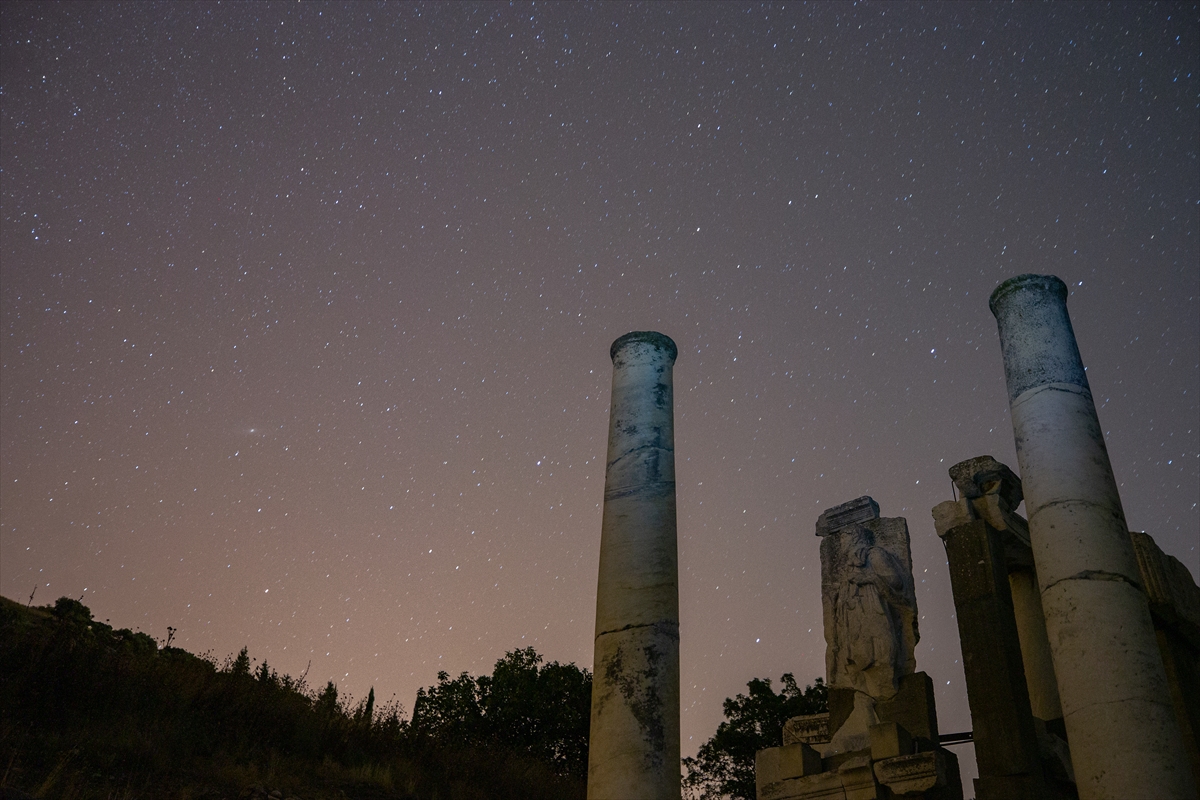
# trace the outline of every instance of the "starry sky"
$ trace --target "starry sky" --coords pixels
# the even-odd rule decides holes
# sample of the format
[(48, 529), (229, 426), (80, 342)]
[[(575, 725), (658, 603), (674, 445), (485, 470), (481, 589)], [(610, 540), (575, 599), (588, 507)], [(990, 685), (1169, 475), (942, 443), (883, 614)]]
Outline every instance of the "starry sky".
[(82, 598), (98, 618), (141, 630), (220, 660), (244, 646), (277, 669), (410, 704), (439, 671), (480, 673), (517, 646), (590, 668), (613, 339), (630, 330), (658, 329), (679, 344), (675, 378), (684, 753), (690, 755), (721, 721), (721, 702), (752, 678), (794, 672), (803, 684), (824, 673), (816, 518), (823, 509), (867, 493), (910, 526), (922, 636), (916, 660), (936, 681), (942, 730), (970, 729), (949, 580), (929, 509), (950, 496), (949, 465), (986, 452), (1016, 468), (998, 340), (986, 298), (1002, 279), (1028, 271), (1061, 276), (1130, 524), (1200, 573), (1200, 284), (1196, 4), (737, 3), (561, 4), (5, 3), (0, 6), (1, 329), (0, 376), (0, 592), (13, 599)]

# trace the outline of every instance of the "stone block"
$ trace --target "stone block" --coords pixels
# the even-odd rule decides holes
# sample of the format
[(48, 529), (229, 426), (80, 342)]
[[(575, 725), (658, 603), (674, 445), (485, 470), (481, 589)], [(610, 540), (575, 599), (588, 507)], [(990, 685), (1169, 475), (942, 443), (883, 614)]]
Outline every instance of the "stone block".
[(788, 779), (813, 775), (822, 771), (822, 767), (820, 754), (805, 742), (759, 750), (756, 755), (756, 781), (770, 783)]
[[(1073, 766), (1070, 759), (1070, 751), (1064, 736), (1051, 732), (1050, 727), (1046, 722), (1035, 717), (1034, 721), (1038, 739), (1038, 747), (1042, 765), (1043, 780), (1050, 789), (1056, 786), (1075, 786), (1075, 781)], [(1065, 730), (1062, 720), (1054, 720), (1054, 728)]]
[(756, 791), (758, 800), (882, 800), (886, 795), (882, 793), (876, 780), (869, 752), (841, 755), (836, 765), (823, 771), (796, 777), (781, 777), (781, 763), (786, 759), (778, 752), (784, 748), (770, 748), (758, 752), (756, 760)]
[(938, 787), (947, 785), (947, 772), (944, 751), (938, 750), (899, 756), (875, 762), (873, 766), (876, 779), (897, 795), (923, 794)]
[(894, 722), (884, 722), (871, 726), (869, 731), (871, 758), (876, 761), (912, 754), (913, 749), (912, 737), (904, 727)]
[[(1033, 718), (1044, 720), (1051, 724), (1056, 719), (1061, 726), (1063, 714), (1046, 626), (1036, 572), (1033, 568), (1013, 570), (1010, 561), (1008, 578), (1013, 610), (1020, 646), (1020, 651)], [(1060, 726), (1059, 734), (1065, 739), (1065, 728)]]
[(966, 497), (961, 499), (944, 501), (933, 507), (932, 512), (936, 531), (939, 537), (943, 537), (951, 530), (957, 526), (969, 523), (975, 519), (972, 507)]
[(925, 672), (917, 672), (905, 676), (901, 681), (900, 690), (892, 699), (876, 701), (876, 710), (881, 722), (894, 722), (902, 726), (915, 738), (927, 739), (935, 744), (938, 740), (938, 732), (934, 692), (931, 678)]
[[(805, 777), (765, 782), (760, 779), (756, 782), (757, 800), (846, 800), (847, 794), (842, 776), (836, 770)], [(866, 796), (866, 800), (874, 800), (877, 795), (873, 792)], [(874, 781), (872, 776), (871, 784), (873, 789)]]
[(1200, 655), (1195, 648), (1189, 647), (1187, 641), (1173, 630), (1157, 626), (1156, 633), (1168, 680), (1171, 696), (1185, 749), (1188, 754), (1196, 783), (1200, 786), (1200, 748), (1197, 743), (1200, 738)]
[(793, 717), (786, 722), (783, 729), (783, 744), (787, 745), (796, 743), (815, 744), (827, 743), (831, 740), (830, 721), (830, 713), (808, 715)]
[(1014, 510), (1007, 507), (998, 495), (990, 494), (970, 501), (973, 514), (976, 518), (985, 520), (996, 530), (1009, 533), (1027, 548), (1031, 546), (1027, 520)]
[(830, 755), (830, 748), (826, 747), (823, 751), (824, 756), (822, 762), (824, 771), (838, 771), (846, 762), (857, 762), (865, 757), (869, 762), (870, 754), (868, 737), (864, 735), (863, 739), (868, 742), (868, 746), (863, 749), (855, 751), (834, 752)]
[(869, 728), (881, 721), (876, 712), (876, 702), (871, 696), (861, 692), (856, 692), (854, 698), (854, 708), (848, 719), (835, 731), (831, 731), (831, 738), (829, 743), (821, 747), (822, 755), (826, 757), (858, 751), (869, 753), (870, 745)]
[(1178, 559), (1163, 552), (1149, 535), (1139, 532), (1129, 533), (1144, 588), (1148, 598), (1151, 615), (1183, 744), (1190, 761), (1195, 783), (1200, 786), (1200, 592), (1189, 570)]
[(1158, 626), (1172, 628), (1186, 639), (1193, 649), (1200, 649), (1200, 591), (1187, 568), (1178, 559), (1163, 552), (1149, 535), (1141, 532), (1129, 532), (1143, 585), (1150, 603), (1151, 611)]
[(839, 730), (854, 710), (854, 697), (857, 692), (853, 689), (836, 687), (829, 687), (827, 696), (829, 712), (828, 730), (831, 734)]
[(846, 800), (874, 800), (881, 796), (869, 755), (865, 754), (856, 758), (849, 759), (840, 764), (838, 768), (838, 774), (841, 781)]
[(963, 800), (963, 787), (957, 755), (952, 751), (944, 748), (940, 750), (944, 756), (946, 776), (946, 785), (926, 794), (926, 800)]
[(780, 747), (779, 766), (779, 773), (782, 778), (802, 777), (815, 774), (822, 771), (820, 754), (807, 743), (797, 743)]
[[(780, 783), (780, 753), (781, 747), (771, 747), (756, 751), (755, 764), (756, 792), (760, 800), (764, 797), (764, 788), (774, 786)], [(779, 794), (772, 794), (776, 798)]]

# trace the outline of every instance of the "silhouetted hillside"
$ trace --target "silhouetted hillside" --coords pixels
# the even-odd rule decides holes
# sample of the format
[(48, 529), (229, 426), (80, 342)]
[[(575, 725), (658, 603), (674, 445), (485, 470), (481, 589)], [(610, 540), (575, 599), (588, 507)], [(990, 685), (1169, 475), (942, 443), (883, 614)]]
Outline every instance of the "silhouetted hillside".
[(298, 679), (276, 673), (265, 663), (252, 671), (246, 649), (220, 666), (176, 647), (160, 647), (150, 636), (96, 622), (83, 604), (63, 597), (52, 607), (29, 608), (0, 597), (0, 770), (0, 788), (20, 790), (39, 798), (234, 798), (238, 797), (361, 798), (567, 798), (584, 796), (591, 675), (573, 665), (545, 664), (532, 649), (511, 652), (498, 662), (493, 676), (439, 675), (439, 684), (420, 692), (410, 721), (394, 706), (375, 707), (373, 695), (349, 708), (331, 682), (317, 692)]

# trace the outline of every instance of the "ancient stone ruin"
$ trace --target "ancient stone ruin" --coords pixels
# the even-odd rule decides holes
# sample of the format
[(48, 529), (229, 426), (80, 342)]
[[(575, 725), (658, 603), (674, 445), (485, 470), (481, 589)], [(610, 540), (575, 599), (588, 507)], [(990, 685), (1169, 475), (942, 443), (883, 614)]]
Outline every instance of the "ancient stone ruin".
[(822, 592), (829, 713), (792, 718), (785, 726), (782, 746), (759, 751), (755, 765), (758, 800), (814, 800), (818, 798), (856, 798), (923, 797), (932, 800), (961, 800), (961, 786), (956, 755), (940, 745), (932, 681), (926, 673), (916, 671), (914, 649), (919, 637), (908, 528), (904, 518), (881, 518), (875, 501), (865, 496), (824, 511), (815, 528), (821, 540)]
[[(1088, 795), (1077, 784), (1050, 640), (1048, 636), (1028, 522), (1016, 511), (1023, 498), (1021, 481), (1008, 467), (987, 455), (956, 464), (948, 471), (959, 496), (932, 509), (936, 529), (946, 548), (960, 635), (979, 775), (975, 782), (976, 800), (1006, 800), (1010, 798), (1071, 798)], [(1162, 552), (1147, 534), (1127, 533), (1137, 562), (1138, 581), (1145, 590), (1158, 649), (1166, 672), (1172, 707), (1192, 771), (1200, 772), (1195, 733), (1200, 725), (1200, 592), (1184, 564)]]
[[(1129, 798), (1196, 798), (1200, 775), (1200, 591), (1188, 570), (1144, 533), (1130, 533), (1066, 306), (1067, 287), (1055, 276), (1023, 275), (1001, 283), (989, 300), (999, 331), (1020, 475), (988, 455), (961, 462), (949, 469), (956, 497), (933, 508), (935, 528), (946, 549), (959, 628), (973, 732), (939, 735), (932, 680), (916, 668), (914, 653), (919, 636), (907, 522), (883, 517), (869, 496), (825, 510), (818, 522), (829, 712), (788, 720), (781, 745), (759, 751), (755, 763), (758, 800), (962, 799), (957, 757), (942, 745), (974, 740), (979, 773), (976, 800), (1125, 800)], [(679, 651), (672, 369), (678, 350), (670, 339), (655, 332), (633, 332), (613, 342), (613, 386), (598, 590), (588, 797), (592, 800), (679, 798)]]
[(1022, 500), (1021, 483), (1009, 468), (986, 455), (954, 465), (949, 472), (960, 496), (958, 500), (940, 504), (934, 510), (935, 527), (946, 548), (960, 634), (979, 776), (975, 781), (976, 799), (1008, 797), (1073, 798), (1076, 784), (1069, 755), (1026, 521), (1015, 512)]
[(1028, 516), (1029, 542), (1077, 789), (1081, 798), (1195, 798), (1197, 790), (1142, 579), (1086, 375), (1066, 307), (1067, 287), (1056, 276), (1022, 275), (1003, 282), (988, 301), (997, 322), (1024, 498)]
[[(1200, 592), (1186, 567), (1160, 550), (1149, 535), (1129, 531), (1066, 306), (1067, 287), (1055, 276), (1022, 275), (1000, 284), (989, 301), (997, 322), (1021, 476), (988, 455), (970, 459), (949, 469), (957, 497), (933, 508), (934, 524), (947, 553), (963, 657), (977, 761), (976, 800), (1195, 798), (1200, 776)], [(962, 797), (956, 761), (941, 745), (953, 740), (938, 733), (931, 683), (912, 663), (917, 631), (907, 528), (903, 520), (880, 519), (876, 503), (865, 497), (825, 511), (818, 522), (830, 713), (792, 719), (785, 727), (782, 746), (759, 751), (756, 767), (758, 800)], [(1028, 520), (1017, 512), (1024, 501)]]
[(826, 511), (817, 521), (817, 535), (822, 537), (821, 547), (823, 616), (827, 639), (826, 672), (830, 685), (845, 686), (875, 697), (890, 697), (898, 691), (901, 678), (915, 671), (914, 647), (919, 638), (907, 527), (903, 519), (880, 519), (878, 506), (867, 496)]

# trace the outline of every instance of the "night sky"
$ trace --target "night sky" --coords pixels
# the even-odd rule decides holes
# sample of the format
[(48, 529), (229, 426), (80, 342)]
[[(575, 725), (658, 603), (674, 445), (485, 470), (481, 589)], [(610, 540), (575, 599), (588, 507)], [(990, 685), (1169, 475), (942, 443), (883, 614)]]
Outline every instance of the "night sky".
[(935, 679), (943, 731), (970, 730), (946, 560), (929, 509), (951, 495), (950, 464), (987, 453), (1016, 468), (999, 345), (986, 299), (1000, 281), (1027, 271), (1061, 276), (1130, 524), (1200, 573), (1200, 329), (1198, 19), (1196, 4), (346, 4), (5, 4), (0, 5), (2, 347), (0, 593), (39, 605), (68, 594), (111, 621), (222, 659), (248, 644), (252, 658), (362, 697), (370, 686), (405, 705), (441, 671), (481, 673), (518, 646), (590, 668), (611, 373), (609, 343), (629, 330), (658, 329), (679, 343), (675, 370), (684, 752), (690, 755), (721, 721), (721, 702), (754, 678), (794, 672), (803, 685), (824, 672), (816, 517), (825, 508), (867, 493), (910, 525), (922, 636), (916, 662)]

